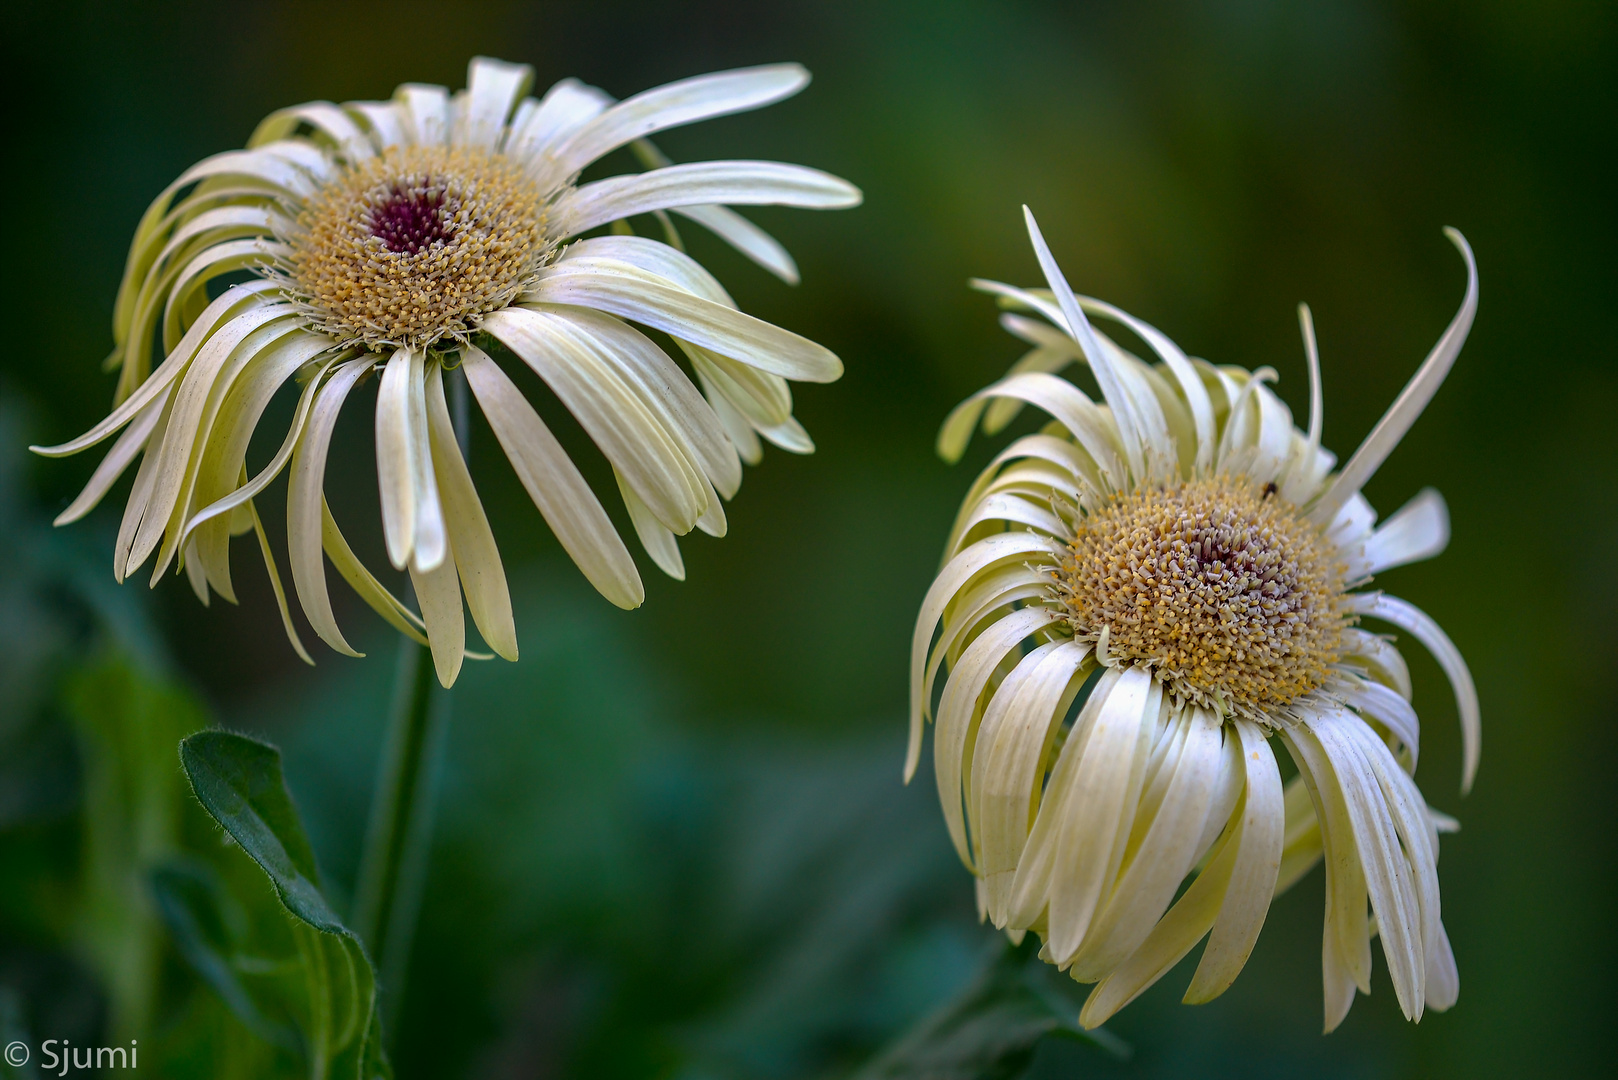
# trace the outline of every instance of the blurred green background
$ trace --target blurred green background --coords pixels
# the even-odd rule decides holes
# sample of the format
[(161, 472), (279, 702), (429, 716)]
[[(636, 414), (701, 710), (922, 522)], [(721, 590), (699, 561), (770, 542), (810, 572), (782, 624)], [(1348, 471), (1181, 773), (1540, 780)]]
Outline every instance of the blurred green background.
[[(1412, 651), (1429, 801), (1464, 823), (1443, 845), (1444, 914), (1463, 977), (1458, 1008), (1406, 1025), (1382, 971), (1337, 1034), (1320, 1036), (1320, 872), (1277, 902), (1246, 972), (1211, 1006), (1181, 1007), (1186, 965), (1111, 1022), (1133, 1059), (1048, 1039), (1036, 1051), (1035, 1076), (1574, 1076), (1612, 1067), (1618, 688), (1618, 362), (1612, 340), (1618, 7), (1595, 2), (946, 3), (291, 3), (159, 5), (22, 0), (7, 18), (6, 308), (13, 327), (0, 379), (0, 1028), (95, 1043), (117, 1003), (87, 868), (97, 849), (98, 743), (82, 718), (85, 672), (119, 663), (192, 696), (213, 720), (275, 740), (335, 897), (352, 888), (397, 645), (358, 602), (338, 608), (372, 656), (301, 665), (286, 646), (264, 576), (242, 571), (242, 605), (201, 608), (181, 580), (113, 586), (107, 556), (127, 480), (87, 524), (49, 530), (100, 455), (46, 463), (19, 448), (76, 435), (105, 413), (111, 307), (131, 229), (152, 196), (196, 158), (241, 144), (261, 115), (292, 101), (385, 97), (403, 80), (459, 85), (473, 53), (532, 63), (540, 86), (574, 74), (619, 96), (701, 72), (788, 58), (808, 64), (816, 82), (787, 104), (666, 134), (660, 142), (677, 160), (747, 156), (806, 162), (852, 179), (867, 202), (849, 213), (756, 212), (799, 258), (805, 283), (789, 289), (703, 235), (687, 239), (747, 310), (824, 342), (847, 362), (844, 380), (795, 395), (819, 451), (801, 459), (771, 449), (729, 508), (730, 536), (686, 541), (687, 582), (667, 581), (643, 558), (647, 604), (625, 614), (594, 595), (546, 532), (484, 426), (473, 429), (473, 468), (515, 585), (522, 662), (471, 665), (456, 689), (443, 805), (410, 979), (396, 1007), (400, 1077), (834, 1076), (959, 989), (989, 947), (926, 778), (900, 787), (909, 630), (960, 495), (1001, 439), (982, 442), (954, 469), (932, 456), (932, 436), (948, 409), (1020, 355), (967, 277), (1036, 282), (1018, 205), (1031, 204), (1075, 288), (1125, 306), (1213, 362), (1272, 366), (1300, 418), (1308, 395), (1293, 307), (1312, 304), (1324, 355), (1327, 444), (1346, 456), (1398, 392), (1459, 305), (1463, 270), (1439, 228), (1459, 226), (1477, 251), (1483, 299), (1469, 344), (1436, 401), (1367, 490), (1384, 515), (1429, 483), (1448, 497), (1455, 539), (1441, 560), (1390, 572), (1381, 583), (1435, 615), (1469, 658), (1484, 703), (1484, 761), (1473, 795), (1461, 800), (1455, 708), (1436, 664)], [(327, 489), (362, 553), (380, 552), (367, 418), (354, 409), (341, 430)], [(575, 430), (569, 445), (603, 492), (611, 474)], [(280, 485), (260, 503), (272, 536), (281, 535)], [(154, 977), (174, 985), (184, 968), (159, 946)]]

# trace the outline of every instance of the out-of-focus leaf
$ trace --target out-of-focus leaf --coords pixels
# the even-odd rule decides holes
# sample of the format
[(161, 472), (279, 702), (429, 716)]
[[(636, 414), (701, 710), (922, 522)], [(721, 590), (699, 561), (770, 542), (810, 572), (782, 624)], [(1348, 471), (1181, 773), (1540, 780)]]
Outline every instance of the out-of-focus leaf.
[(181, 738), (205, 725), (205, 715), (195, 699), (179, 688), (152, 679), (120, 659), (105, 660), (76, 673), (67, 683), (62, 701), (78, 738), (83, 774), (82, 898), (74, 917), (72, 935), (108, 986), (113, 1042), (139, 1036), (149, 1031), (163, 943), (147, 887), (150, 868), (173, 854), (179, 844), (181, 815), (186, 807), (183, 779), (173, 763), (174, 748)]
[(299, 921), (292, 926), (303, 973), (301, 993), (292, 1005), (303, 1036), (310, 1078), (350, 1077), (365, 1080), (392, 1076), (381, 1043), (375, 972), (359, 939), (344, 926), (322, 892), (313, 852), (283, 778), (280, 754), (274, 746), (234, 733), (212, 730), (197, 733), (180, 743), (180, 757), (199, 802), (269, 877), (282, 906)]
[(213, 866), (194, 859), (178, 859), (156, 869), (152, 875), (152, 887), (159, 913), (169, 929), (177, 950), (241, 1021), (259, 1037), (273, 1045), (293, 1052), (299, 1048), (297, 1034), (286, 1024), (269, 1018), (242, 977), (242, 967), (251, 965), (262, 976), (266, 967), (275, 967), (274, 962), (255, 957), (245, 963), (240, 949), (250, 930), (247, 915)]
[(855, 1074), (855, 1080), (1011, 1080), (1022, 1075), (1031, 1063), (1036, 1045), (1045, 1036), (1063, 1037), (1088, 1043), (1118, 1057), (1128, 1057), (1128, 1047), (1105, 1031), (1085, 1031), (1076, 1023), (1077, 1009), (1039, 987), (1047, 972), (1035, 956), (1036, 946), (1031, 934), (1021, 947), (998, 947), (977, 978), (962, 992), (904, 1033), (892, 1046)]

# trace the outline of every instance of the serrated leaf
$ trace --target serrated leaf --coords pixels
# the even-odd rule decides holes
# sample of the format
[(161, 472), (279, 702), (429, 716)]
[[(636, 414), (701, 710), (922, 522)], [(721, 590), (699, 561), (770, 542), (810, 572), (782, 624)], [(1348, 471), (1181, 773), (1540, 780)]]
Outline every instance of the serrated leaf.
[(360, 940), (342, 922), (323, 894), (312, 848), (284, 781), (279, 750), (266, 743), (231, 732), (210, 729), (191, 736), (180, 743), (180, 757), (198, 800), (269, 878), (280, 904), (298, 921), (293, 928), (303, 975), (301, 999), (295, 1003), (311, 1076), (319, 1080), (329, 1077), (375, 1080), (393, 1075), (382, 1048), (375, 970)]

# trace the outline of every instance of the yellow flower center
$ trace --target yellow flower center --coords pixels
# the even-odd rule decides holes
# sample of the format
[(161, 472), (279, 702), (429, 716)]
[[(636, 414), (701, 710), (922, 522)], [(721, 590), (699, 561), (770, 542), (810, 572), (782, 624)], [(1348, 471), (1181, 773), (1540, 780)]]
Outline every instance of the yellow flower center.
[(1180, 698), (1262, 720), (1322, 684), (1341, 650), (1343, 571), (1332, 544), (1271, 487), (1261, 488), (1247, 479), (1225, 477), (1144, 489), (1113, 499), (1095, 512), (1081, 516), (1056, 579), (1056, 591), (1079, 640), (1100, 643), (1109, 658), (1146, 666)]
[(436, 146), (394, 147), (342, 171), (308, 201), (287, 244), (292, 248), (289, 288), (322, 330), (341, 341), (362, 341), (367, 347), (396, 346), (425, 347), (444, 337), (465, 338), (477, 316), (508, 305), (524, 288), (548, 250), (542, 197), (520, 164), (501, 155), (473, 149)]

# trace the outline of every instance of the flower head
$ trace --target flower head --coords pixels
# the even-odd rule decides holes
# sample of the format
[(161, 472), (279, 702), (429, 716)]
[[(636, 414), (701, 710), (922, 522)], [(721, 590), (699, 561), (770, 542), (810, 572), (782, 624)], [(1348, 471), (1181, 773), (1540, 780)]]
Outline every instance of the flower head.
[[(315, 632), (336, 650), (355, 656), (331, 613), (324, 559), (394, 627), (431, 645), (440, 680), (452, 683), (466, 653), (462, 598), (489, 647), (510, 660), (518, 654), (504, 570), (460, 446), (444, 383), (463, 376), (512, 466), (564, 548), (597, 589), (619, 607), (636, 607), (645, 596), (634, 562), (593, 491), (488, 347), (497, 341), (544, 381), (610, 461), (632, 524), (654, 563), (674, 577), (684, 577), (676, 537), (696, 528), (720, 536), (745, 462), (761, 459), (759, 436), (795, 453), (814, 448), (793, 414), (788, 380), (833, 382), (843, 370), (836, 356), (811, 341), (741, 313), (717, 280), (684, 253), (669, 211), (702, 225), (790, 284), (797, 269), (780, 245), (729, 207), (766, 204), (832, 209), (857, 205), (861, 193), (843, 180), (803, 166), (745, 160), (673, 165), (646, 138), (660, 130), (775, 103), (806, 86), (808, 73), (789, 63), (674, 82), (621, 102), (569, 78), (538, 99), (526, 97), (531, 69), (478, 57), (463, 91), (406, 83), (389, 102), (309, 103), (270, 115), (242, 150), (216, 154), (187, 170), (156, 198), (136, 230), (115, 311), (112, 365), (120, 371), (112, 414), (79, 439), (36, 452), (61, 457), (119, 436), (59, 525), (86, 515), (137, 457), (141, 459), (113, 555), (119, 581), (156, 555), (152, 582), (178, 563), (205, 604), (213, 591), (233, 601), (229, 539), (254, 530), (294, 646), (305, 658), (253, 499), (288, 470), (288, 556), (296, 594)], [(345, 402), (363, 384), (375, 384), (376, 463), (388, 559), (411, 575), (421, 614), (394, 597), (353, 554), (322, 495), (333, 427)], [(287, 384), (300, 387), (292, 424), (274, 458), (248, 477), (247, 445), (269, 401)], [(579, 184), (581, 169), (627, 145), (648, 170)], [(688, 361), (694, 380), (633, 323), (668, 335)], [(634, 235), (628, 220), (654, 216), (665, 241)], [(606, 225), (612, 234), (576, 239)]]
[[(936, 716), (934, 773), (956, 851), (977, 877), (980, 912), (1018, 940), (1031, 929), (1043, 940), (1041, 956), (1095, 987), (1080, 1016), (1087, 1027), (1102, 1023), (1209, 938), (1185, 1001), (1210, 1001), (1235, 979), (1255, 943), (1272, 898), (1324, 857), (1327, 891), (1323, 952), (1327, 1031), (1343, 1020), (1357, 990), (1368, 992), (1374, 926), (1403, 1012), (1412, 1019), (1455, 1002), (1459, 978), (1440, 916), (1436, 838), (1454, 822), (1429, 808), (1413, 780), (1420, 738), (1406, 663), (1391, 639), (1359, 628), (1361, 617), (1385, 621), (1431, 649), (1453, 683), (1464, 733), (1464, 790), (1479, 761), (1479, 705), (1459, 652), (1431, 618), (1404, 601), (1364, 588), (1378, 571), (1438, 554), (1449, 540), (1445, 503), (1429, 488), (1380, 526), (1360, 490), (1419, 415), (1457, 357), (1476, 311), (1476, 267), (1463, 237), (1449, 230), (1468, 267), (1462, 310), (1394, 405), (1343, 468), (1320, 446), (1322, 394), (1309, 309), (1299, 308), (1311, 373), (1311, 416), (1304, 430), (1266, 385), (1275, 374), (1190, 359), (1163, 333), (1113, 306), (1071, 292), (1029, 213), (1026, 221), (1050, 290), (977, 282), (1009, 308), (1001, 323), (1033, 347), (1002, 379), (961, 404), (942, 426), (939, 451), (956, 460), (979, 422), (991, 434), (1031, 403), (1053, 420), (1000, 453), (972, 486), (946, 545), (945, 562), (923, 604), (912, 645), (909, 779), (918, 764), (925, 722)], [(1142, 361), (1089, 322), (1093, 316), (1123, 325), (1150, 347), (1158, 362)], [(1087, 366), (1103, 394), (1100, 404), (1057, 373), (1074, 362)], [(1284, 744), (1299, 774), (1284, 786), (1271, 740)]]

